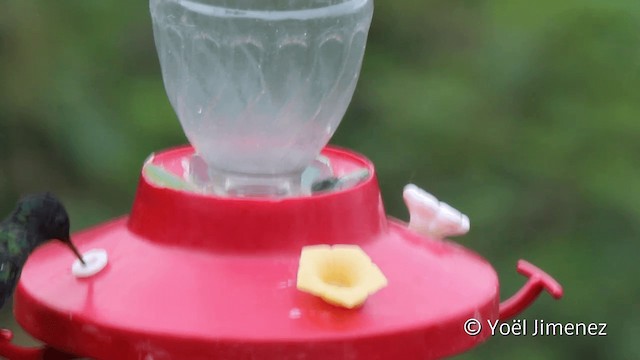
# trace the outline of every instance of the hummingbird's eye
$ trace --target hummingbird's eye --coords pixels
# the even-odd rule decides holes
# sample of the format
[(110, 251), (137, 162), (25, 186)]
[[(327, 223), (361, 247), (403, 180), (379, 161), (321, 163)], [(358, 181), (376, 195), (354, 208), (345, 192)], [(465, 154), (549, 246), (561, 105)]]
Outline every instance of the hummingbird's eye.
[(55, 225), (58, 227), (63, 227), (67, 225), (68, 225), (68, 218), (65, 218), (67, 217), (61, 215), (57, 215), (54, 220)]

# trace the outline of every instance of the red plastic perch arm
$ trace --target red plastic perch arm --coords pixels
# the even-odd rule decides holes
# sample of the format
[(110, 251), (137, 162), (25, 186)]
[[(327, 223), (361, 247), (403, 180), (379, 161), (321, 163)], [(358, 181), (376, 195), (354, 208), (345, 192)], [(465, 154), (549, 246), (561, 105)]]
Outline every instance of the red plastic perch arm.
[(32, 348), (22, 347), (15, 345), (11, 342), (13, 335), (11, 331), (4, 329), (0, 329), (0, 357), (5, 358), (11, 360), (39, 360), (43, 359), (43, 354), (44, 352), (42, 348)]
[(11, 331), (6, 329), (0, 329), (0, 358), (11, 360), (65, 360), (77, 358), (76, 357), (66, 354), (60, 352), (47, 346), (35, 348), (18, 346), (10, 342), (12, 341), (13, 335)]
[(542, 290), (546, 290), (556, 299), (560, 299), (563, 295), (563, 288), (558, 282), (545, 272), (534, 265), (524, 260), (519, 260), (517, 266), (517, 271), (521, 274), (528, 277), (528, 280), (520, 290), (510, 298), (500, 304), (499, 311), (499, 320), (505, 320), (514, 317), (525, 309), (538, 297)]

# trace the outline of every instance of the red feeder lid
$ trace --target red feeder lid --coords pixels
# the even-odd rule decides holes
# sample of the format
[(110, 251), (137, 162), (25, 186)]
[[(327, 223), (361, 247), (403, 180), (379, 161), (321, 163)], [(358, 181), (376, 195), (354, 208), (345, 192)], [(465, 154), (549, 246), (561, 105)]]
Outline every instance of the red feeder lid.
[[(386, 218), (372, 163), (362, 156), (342, 149), (328, 148), (322, 153), (329, 158), (338, 175), (366, 166), (374, 176), (350, 189), (307, 197), (276, 199), (222, 198), (157, 187), (142, 175), (131, 215), (73, 235), (82, 253), (98, 247), (106, 250), (110, 259), (106, 268), (93, 277), (78, 278), (71, 274), (72, 254), (60, 244), (52, 243), (38, 249), (26, 263), (16, 295), (15, 314), (20, 324), (35, 337), (58, 350), (98, 359), (260, 359), (264, 360), (313, 359), (434, 359), (468, 350), (489, 336), (488, 330), (469, 337), (462, 326), (469, 317), (484, 321), (498, 319), (499, 291), (497, 275), (484, 259), (454, 243), (426, 238), (409, 231), (404, 223)], [(388, 278), (388, 286), (368, 298), (363, 307), (353, 310), (341, 309), (296, 289), (296, 277), (301, 247), (312, 244), (346, 244), (359, 244)], [(189, 146), (157, 154), (152, 162), (180, 175), (182, 160), (194, 153)]]

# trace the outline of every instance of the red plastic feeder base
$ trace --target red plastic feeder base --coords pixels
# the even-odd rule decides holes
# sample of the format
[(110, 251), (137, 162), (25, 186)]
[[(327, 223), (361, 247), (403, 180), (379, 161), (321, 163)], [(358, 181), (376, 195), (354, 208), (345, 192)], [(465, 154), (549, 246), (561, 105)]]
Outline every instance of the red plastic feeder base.
[[(157, 187), (142, 175), (131, 215), (73, 235), (82, 252), (99, 247), (108, 251), (109, 263), (99, 274), (82, 280), (71, 274), (72, 254), (60, 244), (51, 243), (38, 249), (26, 264), (16, 295), (15, 315), (25, 330), (51, 347), (71, 354), (99, 359), (256, 359), (267, 360), (386, 359), (420, 360), (435, 359), (465, 351), (490, 336), (486, 329), (476, 336), (468, 336), (462, 326), (468, 318), (493, 321), (499, 318), (499, 286), (497, 276), (490, 264), (476, 254), (454, 243), (425, 238), (408, 230), (403, 222), (386, 219), (372, 163), (362, 156), (346, 150), (329, 147), (322, 153), (330, 159), (334, 171), (339, 175), (360, 167), (369, 167), (372, 177), (351, 189), (307, 197), (275, 199), (222, 198)], [(300, 249), (309, 244), (359, 244), (388, 278), (388, 286), (370, 297), (361, 308), (354, 310), (340, 309), (295, 288)], [(189, 146), (156, 154), (152, 163), (182, 175), (182, 160), (194, 153)], [(511, 303), (512, 313), (521, 305)], [(520, 302), (531, 301), (525, 296)]]

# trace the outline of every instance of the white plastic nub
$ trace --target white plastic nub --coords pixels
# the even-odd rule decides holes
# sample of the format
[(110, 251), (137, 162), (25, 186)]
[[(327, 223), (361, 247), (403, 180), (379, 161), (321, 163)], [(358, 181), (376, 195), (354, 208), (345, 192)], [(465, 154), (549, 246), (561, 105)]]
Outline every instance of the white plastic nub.
[(93, 276), (99, 272), (107, 265), (108, 261), (108, 256), (106, 250), (102, 249), (92, 249), (82, 255), (85, 263), (83, 266), (82, 262), (78, 259), (72, 264), (72, 273), (77, 277), (83, 278)]
[(409, 228), (423, 235), (441, 238), (466, 234), (469, 230), (470, 226), (469, 218), (449, 205), (439, 201), (432, 195), (417, 186), (413, 184), (409, 184), (404, 187), (403, 197), (410, 214), (410, 219)]

